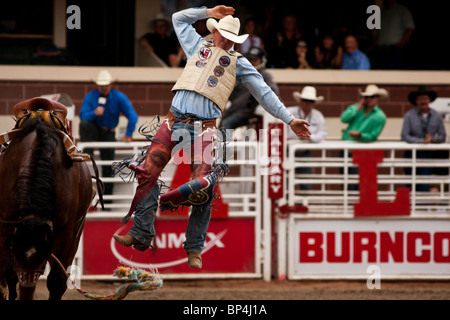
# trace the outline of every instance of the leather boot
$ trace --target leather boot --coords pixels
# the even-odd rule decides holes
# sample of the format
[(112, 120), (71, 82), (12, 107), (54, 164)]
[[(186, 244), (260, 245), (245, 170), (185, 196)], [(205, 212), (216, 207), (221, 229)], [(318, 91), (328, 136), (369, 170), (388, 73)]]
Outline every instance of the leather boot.
[(196, 252), (189, 252), (188, 255), (188, 266), (192, 268), (202, 268), (202, 261), (201, 254)]
[(144, 251), (150, 247), (142, 243), (132, 236), (128, 234), (123, 236), (117, 235), (113, 235), (113, 238), (122, 245), (126, 247), (130, 247), (132, 244), (134, 249), (141, 251)]

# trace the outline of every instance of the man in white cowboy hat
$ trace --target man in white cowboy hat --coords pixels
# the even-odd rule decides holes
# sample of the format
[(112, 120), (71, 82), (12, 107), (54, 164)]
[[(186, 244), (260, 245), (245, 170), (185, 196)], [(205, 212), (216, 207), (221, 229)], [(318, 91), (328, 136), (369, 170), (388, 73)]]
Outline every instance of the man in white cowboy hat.
[(341, 115), (341, 121), (348, 125), (343, 134), (342, 139), (347, 140), (363, 142), (367, 142), (376, 141), (385, 125), (387, 118), (385, 114), (379, 106), (378, 106), (380, 99), (386, 99), (388, 96), (388, 92), (384, 89), (379, 87), (374, 84), (368, 84), (364, 92), (360, 90), (361, 100), (357, 103), (349, 106)]
[[(80, 141), (84, 142), (99, 141), (116, 141), (115, 129), (118, 124), (121, 113), (128, 119), (128, 123), (125, 134), (121, 140), (125, 142), (130, 142), (138, 120), (138, 116), (128, 98), (124, 93), (112, 88), (113, 79), (108, 70), (100, 70), (95, 80), (97, 88), (89, 92), (84, 98), (80, 112), (80, 122), (79, 127)], [(115, 149), (110, 149), (100, 148), (100, 155), (102, 160), (114, 160)], [(111, 177), (112, 171), (111, 166), (102, 166), (102, 173), (103, 177)], [(113, 184), (106, 182), (104, 194), (109, 196), (113, 191)], [(93, 149), (87, 149), (83, 152), (93, 154)]]
[[(380, 99), (386, 99), (388, 96), (388, 92), (384, 89), (379, 87), (374, 84), (369, 84), (364, 91), (359, 90), (362, 99), (357, 103), (350, 106), (341, 114), (341, 122), (348, 124), (347, 128), (343, 131), (342, 140), (364, 142), (372, 142), (377, 140), (385, 125), (387, 118), (385, 114), (378, 105)], [(358, 167), (350, 167), (348, 171), (351, 174), (358, 174)], [(358, 185), (352, 185), (347, 186), (349, 190), (358, 190)]]
[[(133, 245), (138, 250), (150, 245), (154, 235), (155, 210), (151, 210), (158, 197), (150, 196), (156, 185), (159, 175), (171, 158), (173, 148), (180, 143), (178, 139), (171, 139), (176, 130), (185, 130), (191, 135), (191, 143), (188, 147), (192, 150), (187, 150), (194, 159), (194, 164), (191, 163), (192, 177), (201, 180), (212, 168), (212, 164), (207, 162), (201, 157), (209, 157), (206, 153), (198, 154), (197, 149), (193, 147), (195, 141), (199, 141), (202, 151), (211, 146), (211, 139), (200, 139), (206, 135), (216, 135), (216, 119), (221, 117), (236, 82), (242, 82), (252, 93), (258, 101), (269, 113), (285, 122), (299, 136), (309, 136), (308, 123), (304, 120), (294, 118), (275, 94), (264, 81), (260, 73), (243, 57), (232, 49), (235, 43), (242, 43), (248, 35), (239, 35), (240, 24), (239, 19), (231, 16), (236, 10), (231, 7), (220, 5), (213, 8), (191, 8), (173, 14), (172, 19), (175, 32), (188, 60), (183, 72), (172, 89), (175, 93), (169, 112), (155, 136), (154, 141), (149, 148), (145, 160), (135, 169), (139, 184), (127, 215), (129, 218), (134, 212), (134, 224), (126, 236), (116, 235), (112, 236), (121, 244), (128, 247)], [(188, 266), (195, 268), (202, 268), (201, 252), (203, 250), (211, 214), (211, 199), (201, 206), (196, 204), (197, 194), (193, 193), (187, 202), (192, 208), (186, 232), (185, 250), (188, 256)], [(208, 43), (192, 26), (196, 21), (208, 18), (207, 27), (212, 34), (213, 40)], [(200, 163), (195, 161), (200, 158)]]
[(314, 107), (325, 99), (323, 96), (317, 96), (316, 88), (311, 86), (305, 86), (302, 90), (302, 92), (294, 91), (293, 94), (294, 99), (297, 101), (298, 105), (287, 108), (294, 117), (307, 120), (310, 125), (309, 129), (312, 134), (308, 137), (298, 137), (291, 131), (289, 131), (287, 136), (289, 140), (299, 140), (305, 142), (310, 142), (315, 143), (323, 141), (326, 137), (327, 133), (324, 115)]
[[(298, 105), (287, 108), (294, 117), (307, 120), (310, 125), (309, 129), (312, 134), (308, 137), (299, 137), (292, 133), (292, 131), (288, 131), (287, 138), (290, 144), (295, 142), (306, 143), (318, 143), (325, 140), (327, 133), (325, 119), (322, 113), (314, 107), (325, 99), (323, 96), (317, 96), (316, 88), (311, 86), (305, 86), (301, 92), (295, 91), (293, 93), (293, 98), (297, 101)], [(313, 174), (313, 169), (309, 167), (300, 167), (295, 170), (295, 174)], [(300, 149), (296, 151), (296, 157), (311, 157), (311, 151), (307, 149)], [(300, 190), (311, 190), (311, 185), (307, 184), (300, 184)]]

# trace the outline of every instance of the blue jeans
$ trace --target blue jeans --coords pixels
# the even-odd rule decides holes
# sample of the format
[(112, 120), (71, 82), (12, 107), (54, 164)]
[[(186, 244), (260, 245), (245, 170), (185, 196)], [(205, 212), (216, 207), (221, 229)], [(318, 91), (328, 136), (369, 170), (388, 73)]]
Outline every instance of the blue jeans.
[[(158, 203), (159, 187), (156, 185), (138, 204), (134, 213), (134, 224), (129, 233), (139, 241), (146, 245), (150, 245), (155, 234), (155, 230), (154, 225)], [(185, 237), (184, 248), (186, 252), (196, 252), (200, 253), (203, 249), (206, 238), (207, 230), (210, 221), (211, 213), (211, 201), (205, 205), (199, 206), (192, 206), (192, 208), (187, 227)], [(189, 132), (191, 140), (190, 143), (183, 142), (183, 147), (188, 147), (192, 146), (199, 133), (199, 127), (190, 124), (179, 122), (175, 122), (172, 127), (172, 137), (184, 137), (178, 134), (174, 135), (174, 131), (179, 130), (186, 130), (185, 133)], [(186, 116), (172, 110), (176, 117), (182, 119)], [(176, 139), (175, 146), (182, 142)], [(193, 152), (193, 147), (190, 151)]]
[(156, 233), (155, 231), (154, 224), (157, 209), (158, 209), (159, 186), (156, 184), (152, 191), (147, 194), (138, 204), (134, 213), (134, 224), (128, 234), (129, 234), (145, 245), (150, 246), (153, 239)]

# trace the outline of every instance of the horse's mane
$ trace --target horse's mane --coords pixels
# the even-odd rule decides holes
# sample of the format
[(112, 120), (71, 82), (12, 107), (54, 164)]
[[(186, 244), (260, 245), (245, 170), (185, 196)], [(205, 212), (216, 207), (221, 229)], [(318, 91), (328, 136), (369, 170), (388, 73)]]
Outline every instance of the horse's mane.
[(16, 197), (21, 205), (21, 207), (16, 214), (21, 217), (31, 214), (38, 217), (54, 221), (56, 213), (56, 199), (55, 180), (53, 162), (54, 155), (58, 150), (61, 151), (62, 145), (61, 136), (55, 128), (49, 126), (40, 117), (26, 121), (16, 139), (16, 146), (20, 146), (20, 142), (27, 137), (30, 133), (35, 131), (37, 135), (37, 144), (34, 150), (28, 150), (28, 152), (34, 152), (31, 163), (26, 164), (27, 168), (20, 173), (17, 180), (16, 193)]

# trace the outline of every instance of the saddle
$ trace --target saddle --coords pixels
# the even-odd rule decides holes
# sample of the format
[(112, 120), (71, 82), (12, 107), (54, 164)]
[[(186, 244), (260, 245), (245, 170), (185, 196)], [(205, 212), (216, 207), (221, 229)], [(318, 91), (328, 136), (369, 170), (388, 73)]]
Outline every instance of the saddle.
[(15, 138), (20, 131), (26, 121), (40, 117), (49, 125), (58, 129), (63, 138), (63, 142), (68, 155), (72, 161), (82, 162), (91, 160), (95, 174), (95, 178), (97, 183), (97, 189), (99, 193), (99, 200), (98, 201), (104, 209), (103, 196), (103, 184), (99, 177), (97, 166), (93, 157), (86, 153), (82, 153), (80, 149), (73, 143), (73, 137), (70, 136), (68, 128), (67, 109), (64, 105), (58, 102), (44, 98), (37, 97), (22, 101), (16, 104), (13, 109), (16, 120), (16, 124), (13, 130), (0, 134), (0, 145), (2, 148), (0, 152), (3, 152), (4, 145)]
[(74, 161), (87, 161), (91, 159), (90, 155), (83, 153), (77, 148), (73, 142), (73, 138), (69, 135), (67, 115), (67, 108), (61, 103), (44, 98), (33, 98), (19, 102), (14, 106), (13, 110), (16, 122), (14, 129), (0, 135), (0, 146), (12, 140), (17, 134), (26, 121), (40, 117), (49, 125), (57, 128), (63, 137), (63, 141), (67, 152), (70, 158)]
[(15, 105), (13, 111), (16, 118), (16, 129), (21, 127), (25, 121), (39, 117), (43, 118), (48, 125), (53, 126), (67, 134), (68, 134), (67, 108), (62, 104), (58, 102), (44, 98), (34, 98), (25, 100)]

